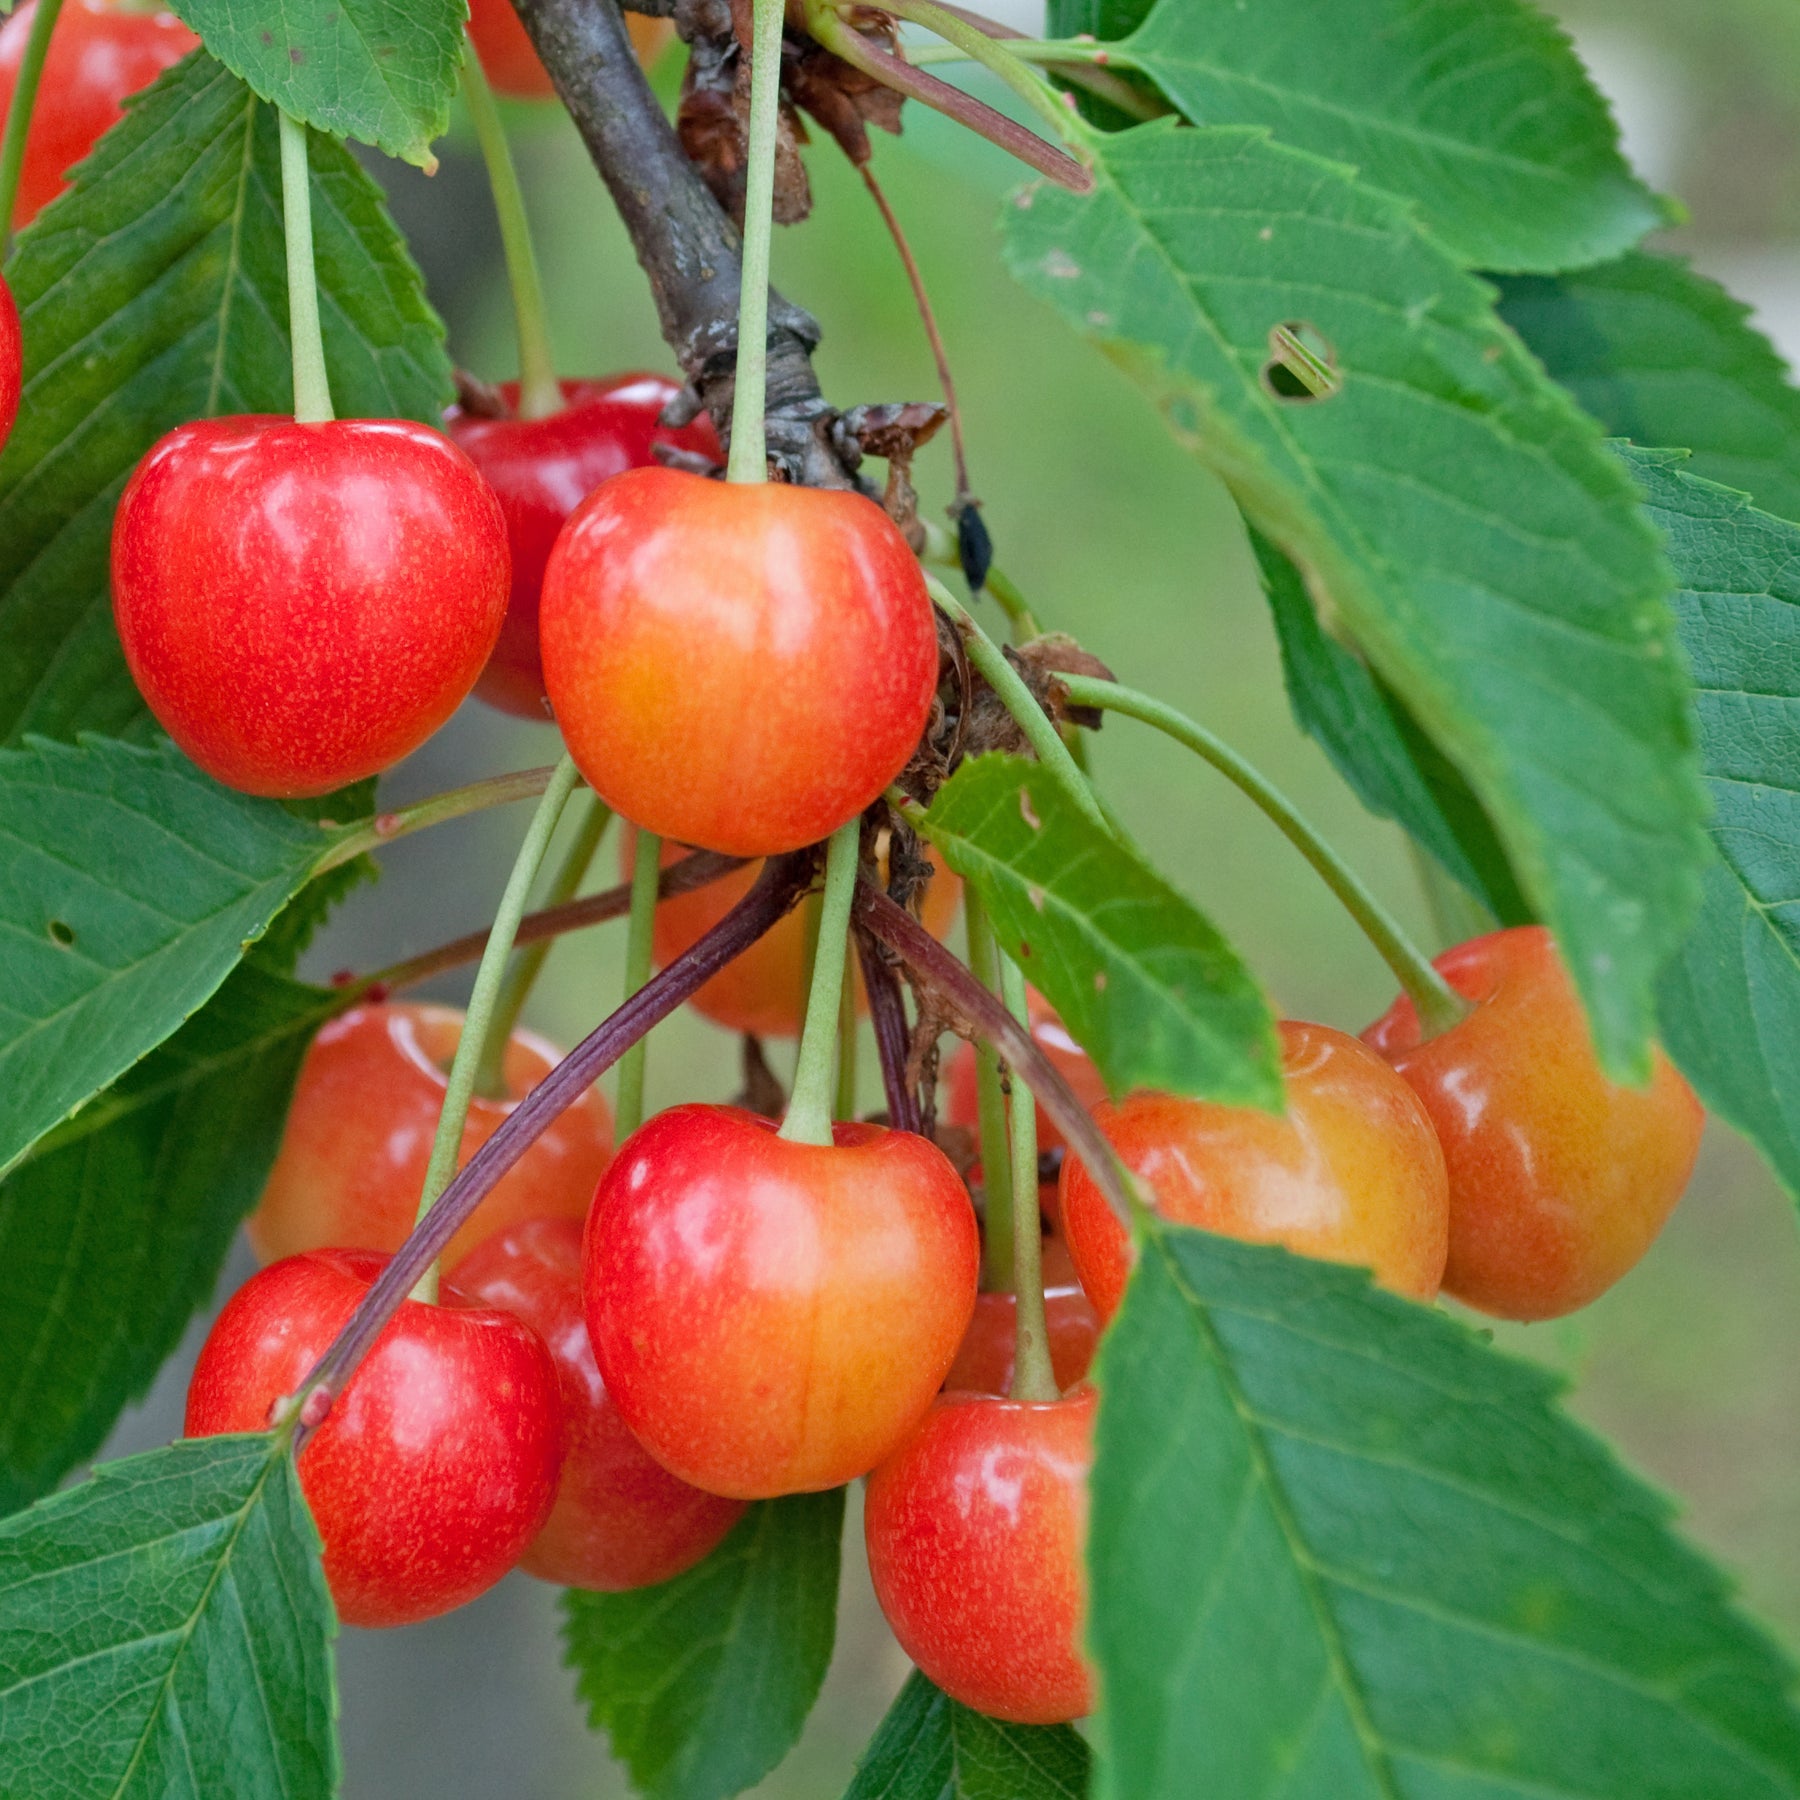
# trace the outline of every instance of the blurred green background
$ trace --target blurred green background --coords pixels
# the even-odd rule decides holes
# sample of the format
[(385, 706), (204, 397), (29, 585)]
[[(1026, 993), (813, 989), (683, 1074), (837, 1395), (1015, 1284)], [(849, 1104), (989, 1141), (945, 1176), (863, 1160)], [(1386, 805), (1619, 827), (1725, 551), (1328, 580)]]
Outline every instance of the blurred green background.
[[(878, 139), (876, 166), (912, 236), (947, 335), (966, 415), (973, 478), (1005, 566), (1049, 625), (1072, 631), (1116, 668), (1222, 731), (1288, 789), (1421, 936), (1431, 931), (1402, 839), (1365, 815), (1289, 719), (1270, 630), (1233, 507), (1124, 378), (1010, 283), (992, 224), (1016, 169), (915, 107), (902, 140)], [(1568, 1372), (1574, 1410), (1680, 1501), (1691, 1532), (1739, 1578), (1750, 1606), (1800, 1648), (1800, 1242), (1791, 1208), (1745, 1146), (1715, 1128), (1690, 1195), (1641, 1269), (1578, 1321), (1500, 1333), (1506, 1345)], [(1672, 238), (1761, 307), (1766, 326), (1792, 346), (1800, 331), (1800, 12), (1785, 0), (1594, 0), (1565, 9), (1648, 177), (1686, 200), (1694, 221)], [(462, 1614), (401, 1634), (346, 1633), (341, 1660), (347, 1795), (572, 1800), (624, 1791), (601, 1740), (587, 1735), (559, 1660), (552, 1595), (517, 1576)], [(1283, 1010), (1356, 1031), (1388, 1003), (1387, 973), (1303, 864), (1233, 789), (1128, 721), (1112, 720), (1094, 750), (1097, 774), (1145, 847), (1239, 944)], [(825, 326), (820, 375), (836, 403), (935, 397), (933, 371), (899, 266), (861, 185), (829, 143), (809, 154), (816, 204), (810, 224), (779, 235), (775, 278)], [(566, 374), (670, 366), (630, 247), (572, 130), (555, 108), (510, 111)], [(465, 822), (392, 847), (382, 884), (353, 898), (315, 949), (309, 973), (374, 966), (486, 922), (525, 820), (518, 811)], [(466, 134), (455, 136), (434, 179), (381, 167), (463, 365), (489, 379), (514, 372), (511, 325), (485, 183)], [(794, 1800), (835, 1797), (906, 1669), (870, 1598), (853, 1510), (837, 1662), (804, 1743), (759, 1792)], [(395, 801), (554, 754), (554, 735), (471, 706), (384, 789)], [(606, 927), (558, 946), (530, 1021), (567, 1045), (617, 1002), (623, 932)], [(736, 1041), (687, 1017), (657, 1033), (649, 1062), (652, 1106), (736, 1089)], [(121, 1430), (109, 1454), (174, 1435), (185, 1357)], [(919, 482), (933, 517), (949, 496), (947, 441), (922, 456)], [(614, 879), (610, 848), (592, 885)]]

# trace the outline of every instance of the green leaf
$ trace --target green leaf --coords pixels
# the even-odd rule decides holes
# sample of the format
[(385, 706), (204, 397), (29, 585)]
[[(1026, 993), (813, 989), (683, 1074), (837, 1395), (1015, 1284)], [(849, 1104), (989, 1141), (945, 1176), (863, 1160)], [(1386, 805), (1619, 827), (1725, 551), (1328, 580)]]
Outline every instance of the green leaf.
[(1100, 1699), (1092, 1724), (1099, 1800), (1415, 1800), (1790, 1800), (1800, 1792), (1800, 1727), (1782, 1654), (1733, 1610), (1725, 1582), (1669, 1531), (1669, 1509), (1555, 1406), (1553, 1377), (1500, 1354), (1449, 1316), (1382, 1293), (1359, 1272), (1165, 1226), (1147, 1234), (1125, 1302), (1103, 1341), (1089, 1550)]
[(1678, 258), (1634, 253), (1609, 264), (1562, 277), (1503, 279), (1500, 314), (1609, 435), (1644, 445), (1689, 448), (1693, 473), (1748, 493), (1760, 508), (1788, 519), (1800, 519), (1800, 397), (1778, 352), (1748, 321), (1748, 308)]
[[(1497, 832), (1528, 903), (1559, 937), (1609, 1069), (1633, 1077), (1647, 1071), (1653, 975), (1685, 933), (1705, 852), (1690, 703), (1665, 599), (1672, 581), (1628, 480), (1595, 431), (1493, 316), (1490, 289), (1455, 268), (1398, 204), (1316, 158), (1243, 130), (1179, 129), (1159, 122), (1100, 141), (1091, 196), (1040, 187), (1008, 213), (1009, 255), (1021, 280), (1109, 348), (1158, 398), (1179, 434), (1225, 479), (1249, 517), (1303, 569), (1310, 591), (1470, 786)], [(1304, 321), (1331, 345), (1344, 383), (1332, 398), (1282, 400), (1263, 381), (1272, 328)]]
[[(0, 464), (0, 744), (32, 732), (68, 739), (83, 729), (146, 737), (151, 723), (121, 658), (111, 616), (108, 568), (113, 503), (136, 462), (167, 431), (191, 418), (237, 412), (288, 412), (293, 404), (275, 115), (211, 58), (196, 52), (137, 99), (76, 172), (75, 184), (20, 236), (6, 272), (23, 317), (26, 378), (19, 418)], [(452, 390), (442, 331), (375, 186), (342, 146), (315, 137), (310, 151), (321, 310), (334, 395), (340, 416), (405, 416), (436, 423)]]
[(1137, 28), (1152, 9), (1153, 0), (1049, 0), (1047, 12), (1048, 34), (1057, 38), (1068, 38), (1086, 34), (1106, 41), (1124, 37)]
[(1313, 0), (1259, 0), (1255, 6), (1160, 0), (1122, 50), (1121, 60), (1150, 76), (1187, 118), (1203, 126), (1265, 126), (1285, 143), (1352, 166), (1373, 185), (1415, 203), (1428, 229), (1468, 265), (1510, 270), (1553, 270), (1597, 262), (1625, 250), (1670, 215), (1631, 173), (1619, 150), (1614, 123), (1562, 30), (1526, 0), (1334, 0), (1327, 20)]
[(101, 1467), (89, 1481), (0, 1523), (0, 1794), (32, 1800), (327, 1800), (337, 1792), (336, 1697), (329, 1647), (336, 1625), (320, 1567), (318, 1542), (290, 1457), (268, 1436), (237, 1436), (191, 1441)]
[(721, 1800), (745, 1791), (773, 1769), (796, 1743), (825, 1675), (834, 1643), (844, 1494), (839, 1490), (753, 1504), (716, 1551), (693, 1569), (656, 1587), (615, 1594), (570, 1590), (564, 1599), (567, 1658), (595, 1729), (604, 1729), (639, 1792), (652, 1800)]
[(194, 1313), (209, 1297), (238, 1223), (256, 1202), (274, 1159), (299, 1066), (315, 1029), (349, 1002), (341, 995), (295, 983), (268, 967), (261, 951), (233, 972), (212, 1001), (111, 1088), (36, 1146), (0, 1185), (0, 1368), (0, 1514), (46, 1492), (104, 1440), (124, 1406), (144, 1392)]
[(1280, 1111), (1283, 1103), (1277, 1043), (1268, 1003), (1234, 952), (1204, 916), (1132, 849), (1094, 823), (1040, 764), (1020, 758), (989, 754), (966, 762), (938, 794), (920, 826), (957, 874), (975, 887), (987, 905), (998, 940), (1057, 1010), (1073, 1036), (1092, 1057), (1115, 1097), (1140, 1086)]
[(1069, 1726), (1041, 1727), (1013, 1725), (987, 1717), (953, 1701), (916, 1670), (896, 1699), (863, 1756), (844, 1800), (1082, 1800), (1087, 1791), (1089, 1757), (1085, 1741)]
[(33, 1142), (166, 1038), (215, 991), (251, 942), (299, 889), (333, 836), (274, 803), (237, 794), (210, 780), (165, 740), (152, 750), (91, 738), (74, 747), (36, 740), (20, 751), (0, 751), (0, 1107), (0, 1172)]
[(430, 141), (446, 132), (460, 66), (468, 8), (464, 0), (170, 0), (173, 10), (204, 39), (207, 50), (264, 99), (318, 130), (370, 144), (393, 156), (435, 171)]

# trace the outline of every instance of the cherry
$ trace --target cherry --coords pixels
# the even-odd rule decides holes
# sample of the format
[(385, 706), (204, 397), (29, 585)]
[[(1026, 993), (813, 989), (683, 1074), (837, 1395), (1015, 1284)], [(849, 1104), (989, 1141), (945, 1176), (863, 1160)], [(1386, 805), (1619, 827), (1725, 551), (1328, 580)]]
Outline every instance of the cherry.
[(467, 457), (442, 435), (407, 420), (346, 420), (306, 425), (281, 417), (241, 416), (195, 421), (166, 434), (142, 459), (119, 501), (111, 544), (114, 612), (128, 665), (152, 713), (192, 760), (228, 786), (271, 797), (321, 794), (386, 768), (431, 736), (469, 692), (493, 648), (505, 610), (509, 559), (500, 507)]
[[(1282, 1021), (1279, 1028), (1288, 1104), (1285, 1116), (1145, 1091), (1095, 1108), (1094, 1118), (1125, 1164), (1149, 1189), (1158, 1212), (1172, 1220), (1249, 1241), (1281, 1244), (1303, 1255), (1367, 1266), (1385, 1287), (1422, 1301), (1437, 1295), (1449, 1238), (1445, 1162), (1429, 1118), (1410, 1088), (1356, 1039), (1321, 1025)], [(1072, 1155), (1063, 1164), (1061, 1194), (1062, 1227), (1083, 1286), (1104, 1322), (1115, 1313), (1129, 1273), (1131, 1250), (1127, 1234), (1085, 1169)]]
[(1449, 1178), (1450, 1234), (1444, 1288), (1468, 1304), (1496, 1316), (1527, 1321), (1559, 1316), (1591, 1302), (1639, 1261), (1687, 1186), (1699, 1147), (1705, 1114), (1691, 1088), (1659, 1049), (1648, 1088), (1624, 1088), (1605, 1078), (1594, 1054), (1579, 1000), (1548, 930), (1518, 927), (1481, 936), (1445, 952), (1434, 966), (1474, 1009), (1455, 1026), (1424, 1042), (1416, 1011), (1405, 997), (1362, 1035), (1418, 1093), (1442, 1143)]
[(4, 445), (16, 419), (23, 378), (23, 351), (20, 319), (9, 284), (0, 275), (0, 446)]
[[(1033, 1041), (1072, 1088), (1077, 1099), (1091, 1110), (1106, 1098), (1106, 1087), (1097, 1067), (1070, 1034), (1053, 1008), (1034, 988), (1027, 995), (1028, 1017)], [(978, 1125), (978, 1114), (975, 1053), (971, 1045), (960, 1044), (949, 1061), (946, 1115), (949, 1122), (973, 1129)], [(1039, 1149), (1046, 1151), (1066, 1146), (1063, 1135), (1040, 1105), (1036, 1110)]]
[[(324, 1569), (340, 1618), (354, 1626), (393, 1626), (433, 1617), (475, 1598), (511, 1568), (551, 1511), (561, 1451), (561, 1420), (555, 1368), (541, 1340), (506, 1312), (403, 1303), (300, 1455), (300, 1481), (324, 1545)], [(273, 1403), (293, 1394), (389, 1261), (376, 1252), (328, 1250), (282, 1260), (252, 1277), (222, 1310), (203, 1347), (188, 1390), (185, 1431), (191, 1438), (267, 1428)]]
[[(1055, 1236), (1043, 1239), (1042, 1258), (1046, 1318), (1053, 1371), (1058, 1388), (1066, 1390), (1085, 1378), (1093, 1359), (1100, 1330), (1099, 1316), (1078, 1283), (1066, 1247)], [(977, 1296), (975, 1312), (944, 1385), (945, 1391), (969, 1391), (999, 1395), (1007, 1394), (1012, 1384), (1016, 1350), (1016, 1298), (1011, 1292), (983, 1292)]]
[(769, 856), (823, 839), (874, 800), (911, 757), (933, 703), (939, 658), (933, 613), (917, 563), (903, 536), (876, 504), (858, 494), (767, 483), (733, 485), (658, 467), (618, 475), (591, 494), (565, 525), (544, 579), (541, 621), (546, 685), (568, 748), (596, 793), (638, 826), (683, 843), (743, 856)]
[(942, 1152), (922, 1137), (866, 1124), (837, 1124), (830, 1147), (783, 1141), (772, 1122), (736, 1108), (685, 1104), (655, 1117), (624, 1143), (595, 1196), (584, 1247), (585, 1306), (599, 1369), (628, 1426), (667, 1469), (710, 1492), (748, 1499), (830, 1488), (872, 1469), (924, 1412), (949, 1369), (973, 1311), (979, 1263), (978, 1230), (967, 1192)]
[(564, 1453), (554, 1509), (520, 1561), (526, 1571), (550, 1582), (602, 1591), (621, 1591), (666, 1581), (700, 1561), (720, 1542), (743, 1511), (743, 1504), (694, 1489), (662, 1469), (630, 1432), (599, 1376), (581, 1302), (581, 1226), (571, 1218), (533, 1219), (487, 1239), (449, 1274), (448, 1289), (468, 1304), (498, 1309), (522, 1321), (545, 1342), (556, 1365), (563, 1407)]
[[(394, 1251), (412, 1228), (463, 1017), (457, 1009), (411, 1002), (359, 1005), (319, 1030), (303, 1063), (274, 1168), (247, 1229), (252, 1247), (264, 1262), (330, 1246)], [(611, 1118), (598, 1089), (590, 1089), (538, 1138), (449, 1242), (446, 1267), (504, 1228), (540, 1215), (582, 1220), (611, 1154)], [(511, 1034), (504, 1069), (509, 1098), (473, 1097), (458, 1159), (466, 1162), (560, 1058), (556, 1048), (522, 1029)]]
[[(66, 0), (54, 26), (29, 129), (13, 213), (13, 229), (20, 229), (67, 186), (66, 173), (89, 154), (97, 140), (122, 117), (124, 99), (145, 87), (200, 44), (200, 38), (170, 12), (139, 10), (100, 0)], [(10, 108), (36, 9), (36, 0), (25, 0), (0, 27), (0, 116)]]
[(1093, 1678), (1080, 1648), (1087, 1593), (1083, 1557), (1096, 1394), (1085, 1386), (1055, 1402), (1022, 1402), (984, 1394), (945, 1395), (868, 1480), (864, 1513), (867, 1554), (878, 1602), (903, 1649), (932, 1681), (961, 1703), (1002, 1720), (1028, 1724), (1064, 1723), (1089, 1711)]
[[(470, 0), (467, 28), (489, 81), (497, 93), (522, 100), (555, 98), (554, 86), (510, 0)], [(669, 40), (673, 30), (670, 20), (627, 14), (626, 22), (639, 62), (647, 67)]]
[[(506, 521), (511, 556), (511, 595), (500, 638), (476, 687), (478, 696), (503, 711), (541, 721), (548, 715), (537, 632), (540, 590), (550, 551), (567, 516), (598, 484), (627, 469), (654, 464), (653, 445), (666, 444), (722, 459), (717, 433), (704, 415), (691, 426), (672, 430), (658, 424), (662, 411), (680, 391), (674, 382), (653, 374), (629, 373), (604, 380), (562, 381), (563, 410), (543, 418), (517, 418), (518, 383), (500, 388), (510, 416), (484, 417), (452, 409), (445, 426), (493, 488)], [(494, 9), (530, 49), (509, 0), (492, 0)], [(487, 9), (478, 3), (472, 16), (471, 31)]]

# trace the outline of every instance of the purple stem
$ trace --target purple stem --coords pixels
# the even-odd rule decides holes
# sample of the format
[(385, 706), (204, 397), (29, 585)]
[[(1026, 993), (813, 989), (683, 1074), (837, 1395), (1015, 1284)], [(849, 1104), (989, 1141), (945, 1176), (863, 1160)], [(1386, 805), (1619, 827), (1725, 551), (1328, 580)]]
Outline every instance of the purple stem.
[(917, 1098), (907, 1078), (909, 1034), (898, 978), (892, 966), (882, 957), (874, 941), (864, 932), (857, 932), (857, 946), (877, 1044), (890, 1124), (895, 1128), (916, 1133), (921, 1130), (922, 1120)]

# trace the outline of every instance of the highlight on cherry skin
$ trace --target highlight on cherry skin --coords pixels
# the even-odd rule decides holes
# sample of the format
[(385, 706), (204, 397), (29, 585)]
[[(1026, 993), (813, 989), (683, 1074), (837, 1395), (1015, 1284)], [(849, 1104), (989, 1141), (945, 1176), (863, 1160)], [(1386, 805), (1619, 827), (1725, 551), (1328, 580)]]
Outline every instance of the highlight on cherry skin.
[(1649, 1248), (1687, 1187), (1698, 1152), (1705, 1116), (1697, 1096), (1659, 1048), (1647, 1088), (1618, 1086), (1600, 1070), (1577, 994), (1549, 931), (1535, 926), (1498, 930), (1445, 951), (1434, 965), (1473, 1010), (1437, 1037), (1423, 1040), (1416, 1010), (1405, 996), (1362, 1035), (1418, 1093), (1442, 1143), (1449, 1179), (1449, 1244), (1444, 1290), (1483, 1312), (1520, 1321), (1554, 1318), (1590, 1303), (1633, 1267)]
[(728, 484), (660, 467), (632, 470), (603, 484), (569, 517), (546, 570), (540, 614), (545, 683), (568, 750), (594, 790), (619, 813), (662, 838), (738, 856), (768, 856), (820, 841), (874, 801), (910, 760), (929, 716), (939, 673), (935, 619), (919, 566), (900, 531), (875, 502), (855, 493), (766, 483)]
[(444, 435), (407, 420), (346, 420), (307, 425), (279, 416), (233, 416), (196, 421), (171, 430), (142, 459), (119, 500), (111, 538), (114, 617), (130, 672), (159, 723), (194, 761), (227, 786), (272, 798), (323, 794), (389, 767), (431, 735), (470, 691), (494, 647), (506, 609), (509, 563), (504, 522), (496, 499), (466, 455)]
[[(1284, 1116), (1142, 1090), (1095, 1108), (1093, 1117), (1128, 1169), (1148, 1188), (1155, 1209), (1167, 1219), (1249, 1241), (1281, 1244), (1300, 1254), (1368, 1267), (1379, 1283), (1409, 1298), (1429, 1302), (1440, 1289), (1448, 1246), (1449, 1204), (1444, 1158), (1429, 1116), (1410, 1087), (1358, 1040), (1322, 1025), (1285, 1021), (1278, 1026), (1288, 1107)], [(1082, 1285), (1104, 1322), (1117, 1310), (1130, 1271), (1131, 1247), (1125, 1230), (1078, 1158), (1067, 1157), (1061, 1175), (1061, 1224)]]
[(601, 1376), (627, 1424), (665, 1468), (710, 1492), (747, 1499), (831, 1488), (869, 1471), (932, 1403), (973, 1315), (980, 1236), (968, 1192), (941, 1150), (920, 1136), (863, 1123), (837, 1123), (830, 1147), (782, 1141), (773, 1122), (733, 1107), (689, 1103), (656, 1115), (621, 1146), (595, 1197), (584, 1242), (584, 1306)]
[[(412, 1001), (361, 1004), (321, 1028), (306, 1053), (272, 1172), (246, 1228), (252, 1248), (264, 1263), (306, 1251), (338, 1246), (394, 1252), (412, 1230), (463, 1015), (457, 1009)], [(484, 1240), (526, 1220), (552, 1216), (579, 1225), (611, 1156), (612, 1123), (600, 1090), (592, 1087), (550, 1124), (451, 1239), (443, 1261), (449, 1268)], [(504, 1061), (506, 1098), (474, 1095), (461, 1140), (459, 1163), (466, 1162), (561, 1058), (555, 1045), (522, 1028), (512, 1033)]]
[[(323, 1544), (323, 1567), (339, 1617), (352, 1626), (398, 1626), (434, 1617), (478, 1596), (511, 1569), (551, 1512), (562, 1449), (561, 1399), (551, 1355), (535, 1333), (505, 1311), (407, 1300), (383, 1331), (298, 1457), (300, 1482)], [(294, 1393), (387, 1264), (379, 1253), (331, 1249), (282, 1260), (252, 1277), (223, 1308), (202, 1349), (188, 1390), (185, 1430), (189, 1437), (265, 1430), (274, 1404)]]
[[(497, 389), (507, 414), (492, 418), (455, 406), (446, 417), (446, 429), (488, 481), (505, 517), (511, 560), (511, 590), (500, 636), (474, 691), (501, 711), (543, 722), (549, 715), (539, 645), (539, 604), (544, 571), (557, 536), (570, 513), (602, 482), (628, 469), (655, 465), (654, 446), (666, 445), (723, 460), (715, 427), (704, 414), (690, 425), (671, 429), (660, 424), (661, 413), (680, 392), (676, 383), (655, 374), (629, 372), (601, 379), (562, 381), (563, 409), (540, 419), (518, 417), (519, 383), (509, 381)], [(510, 0), (489, 0), (496, 28), (524, 35)], [(478, 4), (472, 17), (471, 33), (490, 7)]]
[(501, 1310), (520, 1320), (542, 1339), (555, 1363), (562, 1403), (563, 1454), (554, 1507), (519, 1563), (527, 1572), (546, 1581), (598, 1591), (621, 1591), (668, 1581), (710, 1554), (742, 1514), (744, 1503), (703, 1492), (667, 1472), (630, 1432), (600, 1377), (583, 1311), (581, 1273), (582, 1226), (570, 1217), (528, 1219), (488, 1238), (451, 1270), (444, 1289), (461, 1303)]

